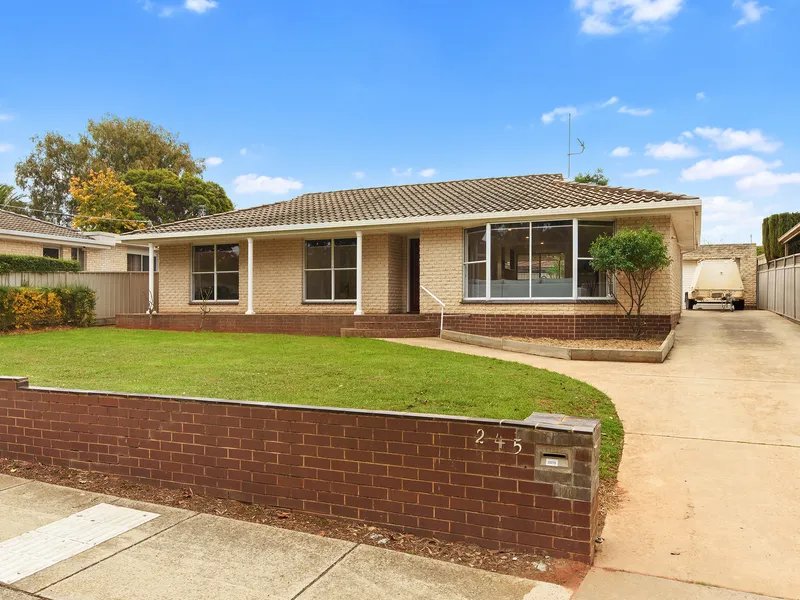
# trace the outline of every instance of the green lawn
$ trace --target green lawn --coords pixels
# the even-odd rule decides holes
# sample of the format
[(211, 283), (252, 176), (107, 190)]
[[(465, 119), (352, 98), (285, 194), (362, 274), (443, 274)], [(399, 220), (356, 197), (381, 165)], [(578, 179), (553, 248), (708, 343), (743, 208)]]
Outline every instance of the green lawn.
[(94, 328), (0, 336), (0, 375), (28, 376), (33, 385), (275, 402), (445, 414), (506, 419), (523, 419), (535, 411), (601, 418), (603, 431), (601, 478), (615, 478), (621, 452), (623, 432), (613, 404), (605, 394), (587, 384), (559, 374), (518, 364), (480, 357), (401, 345), (378, 340), (274, 335), (164, 332), (107, 328)]

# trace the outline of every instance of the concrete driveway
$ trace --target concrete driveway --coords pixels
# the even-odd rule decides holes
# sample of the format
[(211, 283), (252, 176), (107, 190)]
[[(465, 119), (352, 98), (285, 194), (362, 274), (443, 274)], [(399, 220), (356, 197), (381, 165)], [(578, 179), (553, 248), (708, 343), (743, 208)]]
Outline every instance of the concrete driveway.
[[(664, 364), (609, 363), (566, 361), (516, 354), (437, 340), (404, 340), (408, 343), (511, 360), (560, 372), (587, 382), (606, 392), (613, 399), (626, 428), (625, 448), (618, 480), (623, 492), (622, 503), (607, 519), (602, 550), (596, 560), (597, 569), (577, 594), (577, 600), (674, 597), (674, 580), (724, 587), (715, 598), (754, 597), (748, 594), (731, 596), (732, 590), (800, 600), (800, 326), (765, 311), (734, 312), (692, 311), (683, 314), (672, 353)], [(620, 576), (608, 577), (604, 569), (654, 576), (628, 586), (640, 595), (615, 596)], [(710, 591), (697, 589), (687, 597), (707, 598)]]

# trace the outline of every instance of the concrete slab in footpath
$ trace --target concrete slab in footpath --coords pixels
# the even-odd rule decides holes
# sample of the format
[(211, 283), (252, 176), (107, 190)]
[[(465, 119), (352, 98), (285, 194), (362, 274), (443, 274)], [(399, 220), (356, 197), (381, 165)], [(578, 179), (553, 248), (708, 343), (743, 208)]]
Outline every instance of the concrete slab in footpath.
[(666, 579), (616, 571), (609, 571), (595, 568), (590, 571), (573, 600), (739, 600), (778, 600), (770, 597), (703, 585), (697, 585)]
[(0, 586), (0, 600), (31, 600), (32, 597), (28, 595), (18, 591), (13, 590), (9, 588), (3, 587)]
[(569, 600), (572, 594), (570, 590), (557, 585), (518, 578), (373, 547), (361, 545), (352, 550), (323, 577), (300, 595), (297, 600), (399, 600), (427, 600), (433, 598), (440, 600), (484, 600), (488, 598), (528, 600)]
[(13, 487), (16, 487), (20, 485), (24, 485), (27, 481), (23, 479), (13, 477), (2, 474), (0, 474), (0, 491)]

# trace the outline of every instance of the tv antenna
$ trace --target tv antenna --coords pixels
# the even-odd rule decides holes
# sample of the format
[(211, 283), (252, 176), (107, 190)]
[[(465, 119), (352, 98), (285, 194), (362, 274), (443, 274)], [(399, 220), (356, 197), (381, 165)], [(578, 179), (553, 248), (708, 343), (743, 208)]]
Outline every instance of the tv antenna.
[(575, 155), (579, 155), (585, 152), (585, 144), (580, 138), (576, 138), (581, 147), (580, 152), (572, 153), (571, 150), (571, 113), (568, 113), (568, 175), (567, 179), (569, 180), (571, 177), (571, 157)]

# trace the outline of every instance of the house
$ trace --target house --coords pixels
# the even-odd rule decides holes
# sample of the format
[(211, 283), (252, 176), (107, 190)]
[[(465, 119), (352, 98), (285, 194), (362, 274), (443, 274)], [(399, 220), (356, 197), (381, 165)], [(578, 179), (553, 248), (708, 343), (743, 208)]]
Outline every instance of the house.
[(784, 246), (784, 256), (788, 256), (800, 253), (800, 223), (797, 224), (779, 238), (779, 243)]
[(683, 291), (684, 295), (690, 291), (694, 275), (698, 262), (704, 259), (733, 259), (738, 266), (744, 287), (744, 309), (757, 309), (756, 281), (757, 269), (757, 244), (703, 244), (693, 251), (685, 253), (682, 260), (683, 276)]
[[(0, 254), (13, 254), (77, 260), (84, 271), (147, 271), (149, 267), (149, 255), (147, 246), (129, 242), (118, 235), (104, 232), (83, 232), (46, 221), (0, 209)], [(154, 256), (154, 266), (157, 271), (157, 256)]]
[(697, 248), (700, 229), (701, 203), (699, 198), (659, 192), (581, 184), (563, 180), (560, 174), (518, 176), (310, 193), (286, 201), (172, 223), (123, 235), (129, 243), (158, 245), (160, 259), (158, 315), (125, 316), (117, 325), (158, 328), (195, 329), (201, 312), (205, 327), (223, 331), (252, 331), (370, 336), (428, 335), (437, 332), (443, 303), (445, 329), (489, 335), (553, 336), (562, 338), (615, 337), (628, 333), (624, 315), (611, 296), (611, 281), (591, 268), (588, 250), (596, 236), (648, 224), (665, 237), (673, 264), (655, 276), (646, 305), (648, 333), (664, 335), (677, 324), (682, 304), (681, 254)]

